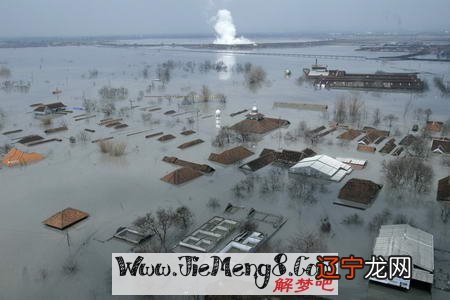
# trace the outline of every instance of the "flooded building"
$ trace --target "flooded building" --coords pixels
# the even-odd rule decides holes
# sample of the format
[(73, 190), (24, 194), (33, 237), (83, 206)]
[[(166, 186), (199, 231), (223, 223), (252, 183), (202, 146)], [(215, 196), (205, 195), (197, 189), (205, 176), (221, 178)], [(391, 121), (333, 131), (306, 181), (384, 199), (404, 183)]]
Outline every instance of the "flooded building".
[(90, 216), (88, 213), (69, 207), (55, 214), (47, 219), (43, 221), (43, 224), (56, 229), (63, 230), (74, 225)]
[(243, 253), (254, 252), (275, 234), (284, 224), (287, 220), (283, 216), (258, 211), (252, 208), (248, 208), (229, 204), (225, 210), (222, 216), (214, 216), (179, 242), (173, 247), (172, 252), (179, 253), (199, 252), (204, 253)]
[(248, 157), (253, 155), (254, 153), (251, 151), (242, 146), (238, 146), (231, 149), (225, 151), (219, 154), (213, 153), (211, 153), (208, 159), (211, 161), (226, 165), (230, 165), (242, 160)]
[(373, 182), (369, 180), (353, 178), (347, 181), (347, 182), (341, 189), (338, 196), (339, 200), (335, 201), (334, 204), (342, 205), (351, 207), (359, 209), (366, 209), (370, 207), (377, 196), (382, 187), (382, 185)]
[(289, 126), (290, 122), (286, 120), (266, 117), (258, 111), (257, 107), (253, 105), (251, 112), (246, 115), (246, 119), (231, 126), (230, 129), (240, 133), (247, 134), (264, 134), (279, 128)]
[(351, 166), (343, 163), (333, 158), (326, 155), (318, 155), (303, 159), (298, 163), (288, 170), (292, 173), (301, 174), (310, 176), (323, 178), (329, 180), (338, 182), (342, 180), (344, 177), (352, 172)]
[(381, 226), (380, 230), (373, 249), (373, 255), (383, 257), (387, 260), (391, 256), (410, 256), (412, 260), (412, 278), (408, 280), (395, 277), (391, 280), (387, 279), (381, 280), (372, 277), (368, 280), (409, 290), (414, 285), (430, 289), (433, 284), (434, 272), (434, 248), (433, 235), (421, 230), (406, 224), (400, 224), (398, 225), (385, 225)]
[(203, 173), (202, 173), (197, 170), (187, 167), (182, 167), (168, 174), (161, 178), (161, 180), (174, 185), (179, 185), (183, 184), (203, 175)]
[(34, 110), (35, 115), (39, 116), (44, 115), (54, 114), (59, 112), (63, 112), (66, 108), (67, 106), (61, 102), (57, 102), (55, 103), (45, 104), (37, 106)]
[(424, 83), (417, 75), (417, 73), (395, 73), (377, 72), (372, 74), (366, 73), (348, 73), (343, 70), (328, 70), (327, 66), (317, 64), (317, 62), (310, 69), (306, 68), (303, 70), (306, 77), (307, 78), (313, 81), (314, 85), (326, 88), (345, 88), (368, 89), (404, 90), (413, 90), (420, 91), (424, 89)]
[(2, 162), (4, 165), (10, 167), (27, 165), (38, 161), (43, 159), (45, 157), (42, 155), (34, 152), (30, 153), (24, 152), (16, 148), (13, 148), (3, 157)]

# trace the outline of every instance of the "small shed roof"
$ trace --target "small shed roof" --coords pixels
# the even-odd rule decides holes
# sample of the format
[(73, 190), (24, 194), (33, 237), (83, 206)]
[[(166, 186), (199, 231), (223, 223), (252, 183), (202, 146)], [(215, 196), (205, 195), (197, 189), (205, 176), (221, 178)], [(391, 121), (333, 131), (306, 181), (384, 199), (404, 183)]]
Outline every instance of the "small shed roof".
[(166, 134), (168, 135), (164, 135), (158, 138), (158, 141), (165, 142), (163, 141), (168, 141), (174, 139), (176, 139), (174, 138), (176, 137), (171, 134)]
[(75, 209), (69, 207), (55, 214), (49, 218), (43, 221), (44, 224), (51, 227), (62, 230), (71, 226), (75, 224), (88, 217), (90, 215), (82, 211)]
[(197, 132), (193, 131), (194, 130), (186, 130), (182, 132), (181, 133), (181, 134), (186, 136), (191, 135)]
[(180, 149), (184, 149), (200, 144), (204, 142), (204, 140), (200, 139), (195, 139), (195, 140), (188, 142), (182, 144), (177, 147)]
[(24, 137), (23, 137), (17, 141), (18, 143), (25, 144), (41, 140), (45, 139), (41, 136), (37, 135), (29, 135)]

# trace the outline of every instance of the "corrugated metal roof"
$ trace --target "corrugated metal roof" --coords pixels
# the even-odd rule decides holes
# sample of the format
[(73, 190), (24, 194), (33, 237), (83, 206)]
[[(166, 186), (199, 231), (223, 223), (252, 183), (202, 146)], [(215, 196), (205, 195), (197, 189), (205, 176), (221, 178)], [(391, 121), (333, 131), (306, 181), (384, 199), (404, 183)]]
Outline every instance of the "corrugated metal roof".
[(343, 163), (333, 158), (326, 155), (317, 155), (312, 157), (306, 158), (302, 160), (291, 168), (292, 170), (309, 167), (314, 169), (328, 176), (332, 177), (337, 176), (331, 180), (339, 181), (347, 174), (351, 173), (351, 166)]
[(360, 159), (348, 158), (342, 158), (338, 157), (335, 159), (343, 163), (348, 164), (358, 165), (365, 166), (367, 164), (367, 160)]
[(424, 272), (416, 269), (413, 273), (413, 278), (419, 280), (431, 283), (433, 282), (433, 275), (431, 274), (434, 270), (434, 252), (433, 235), (406, 224), (402, 224), (398, 225), (387, 225), (381, 226), (378, 237), (376, 239), (373, 254), (378, 256), (379, 255), (386, 257), (393, 255), (410, 255), (414, 266), (425, 270), (429, 272)]

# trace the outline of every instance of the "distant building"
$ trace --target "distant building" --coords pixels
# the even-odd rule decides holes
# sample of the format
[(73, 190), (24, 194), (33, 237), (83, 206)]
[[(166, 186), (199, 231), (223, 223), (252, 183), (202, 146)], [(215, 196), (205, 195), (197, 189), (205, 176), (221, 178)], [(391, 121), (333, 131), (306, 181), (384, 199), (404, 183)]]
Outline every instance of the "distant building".
[(333, 158), (326, 155), (318, 155), (303, 159), (297, 164), (290, 168), (289, 172), (311, 176), (318, 177), (337, 182), (341, 181), (344, 177), (352, 172), (351, 166), (343, 163)]
[(56, 113), (61, 112), (65, 110), (67, 106), (61, 102), (57, 102), (55, 103), (45, 104), (37, 106), (34, 110), (35, 115), (47, 115)]
[(439, 139), (433, 139), (432, 143), (431, 150), (433, 153), (444, 154), (450, 154), (450, 139), (446, 138), (441, 138)]
[(395, 277), (391, 280), (387, 279), (383, 280), (373, 278), (369, 278), (370, 281), (391, 285), (409, 290), (413, 285), (424, 286), (430, 289), (433, 283), (434, 275), (434, 248), (433, 235), (406, 224), (398, 225), (384, 225), (380, 228), (378, 237), (376, 239), (372, 255), (385, 257), (386, 261), (390, 256), (411, 256), (413, 267), (411, 280), (407, 280)]

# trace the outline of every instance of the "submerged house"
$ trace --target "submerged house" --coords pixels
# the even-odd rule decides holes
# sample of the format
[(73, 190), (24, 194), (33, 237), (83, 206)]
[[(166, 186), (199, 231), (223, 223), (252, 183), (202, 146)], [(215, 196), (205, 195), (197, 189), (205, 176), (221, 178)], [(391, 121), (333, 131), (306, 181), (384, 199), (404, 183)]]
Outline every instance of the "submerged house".
[(208, 160), (222, 164), (226, 165), (230, 165), (235, 163), (248, 157), (254, 154), (253, 152), (249, 150), (242, 146), (238, 146), (231, 149), (225, 151), (219, 154), (213, 153), (211, 153), (208, 159)]
[(344, 177), (352, 172), (351, 166), (326, 155), (318, 155), (302, 159), (300, 162), (290, 168), (288, 172), (322, 178), (329, 180), (338, 182), (342, 180)]
[(3, 157), (2, 162), (5, 165), (9, 167), (28, 165), (29, 164), (43, 159), (45, 157), (42, 155), (34, 152), (30, 153), (24, 152), (16, 148), (13, 148)]
[(370, 207), (370, 206), (376, 198), (379, 192), (382, 188), (382, 185), (373, 182), (368, 180), (354, 178), (347, 181), (347, 182), (341, 189), (338, 196), (339, 200), (335, 201), (334, 204), (340, 205), (347, 206), (359, 209), (366, 209)]
[(369, 278), (370, 281), (393, 286), (409, 290), (413, 286), (419, 286), (431, 289), (434, 277), (434, 248), (433, 235), (421, 230), (406, 224), (401, 224), (397, 225), (385, 225), (381, 226), (373, 250), (373, 255), (377, 256), (381, 256), (388, 260), (389, 256), (410, 256), (412, 260), (412, 278), (408, 280), (395, 277), (392, 280), (386, 279)]
[(258, 112), (257, 106), (254, 106), (251, 111), (251, 112), (246, 115), (246, 119), (231, 126), (230, 129), (243, 134), (264, 134), (279, 128), (289, 126), (290, 122), (286, 120), (266, 117), (262, 114)]
[(39, 116), (40, 115), (46, 115), (62, 112), (66, 109), (67, 106), (61, 102), (57, 102), (55, 103), (45, 104), (37, 106), (34, 110), (35, 115)]
[(161, 180), (174, 185), (179, 185), (183, 184), (203, 175), (200, 171), (193, 169), (189, 167), (182, 167), (168, 174), (161, 178)]
[(69, 207), (55, 214), (47, 219), (43, 221), (43, 224), (56, 229), (63, 230), (87, 218), (89, 214), (79, 210), (75, 209)]

